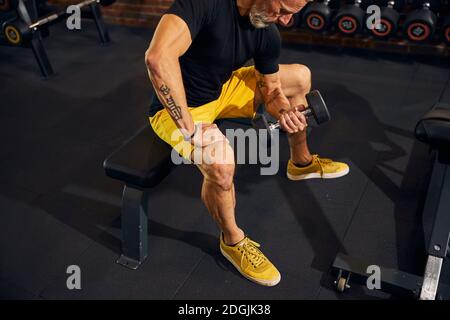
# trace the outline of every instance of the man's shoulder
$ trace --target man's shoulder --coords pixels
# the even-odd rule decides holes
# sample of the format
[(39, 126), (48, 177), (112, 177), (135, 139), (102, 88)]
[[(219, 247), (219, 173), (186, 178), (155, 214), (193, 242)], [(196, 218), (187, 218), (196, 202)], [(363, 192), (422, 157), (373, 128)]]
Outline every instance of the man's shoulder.
[(268, 37), (271, 39), (281, 39), (281, 36), (278, 28), (276, 24), (272, 24), (260, 30), (264, 30), (265, 33), (267, 37)]

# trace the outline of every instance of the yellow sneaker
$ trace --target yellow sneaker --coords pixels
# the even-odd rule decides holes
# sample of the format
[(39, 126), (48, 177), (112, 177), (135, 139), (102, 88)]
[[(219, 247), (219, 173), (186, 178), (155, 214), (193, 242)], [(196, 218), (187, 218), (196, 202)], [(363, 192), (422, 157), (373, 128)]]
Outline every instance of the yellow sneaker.
[(321, 158), (317, 155), (313, 155), (312, 163), (308, 166), (304, 167), (298, 167), (293, 164), (291, 160), (288, 161), (287, 172), (287, 177), (291, 180), (299, 180), (316, 178), (320, 178), (329, 179), (341, 177), (349, 173), (349, 167), (346, 163), (336, 162), (330, 159)]
[(224, 243), (222, 234), (220, 238), (220, 248), (221, 252), (227, 260), (229, 260), (242, 275), (249, 280), (264, 286), (274, 286), (280, 282), (281, 276), (277, 269), (259, 249), (260, 245), (247, 237), (247, 236), (234, 246), (229, 246)]

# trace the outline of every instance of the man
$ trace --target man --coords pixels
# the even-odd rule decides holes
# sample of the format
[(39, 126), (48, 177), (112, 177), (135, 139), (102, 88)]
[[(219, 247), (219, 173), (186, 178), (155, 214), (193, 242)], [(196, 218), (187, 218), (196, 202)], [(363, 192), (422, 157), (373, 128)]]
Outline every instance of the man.
[[(320, 158), (310, 153), (306, 141), (306, 120), (301, 111), (307, 103), (305, 97), (311, 86), (311, 75), (308, 68), (300, 64), (278, 65), (282, 39), (275, 24), (287, 25), (294, 14), (301, 10), (308, 0), (175, 0), (174, 4), (161, 18), (145, 57), (149, 75), (158, 99), (153, 102), (150, 114), (150, 122), (155, 132), (184, 157), (192, 160), (195, 154), (204, 155), (208, 150), (211, 161), (196, 163), (204, 177), (201, 194), (201, 198), (220, 229), (220, 250), (245, 278), (262, 285), (273, 286), (280, 282), (281, 274), (259, 249), (259, 244), (251, 240), (237, 224), (235, 218), (235, 193), (233, 178), (235, 168), (233, 151), (227, 140), (213, 122), (219, 118), (253, 117), (258, 105), (265, 103), (267, 112), (279, 120), (283, 130), (287, 132), (291, 155), (287, 167), (287, 177), (293, 181), (311, 178), (335, 178), (347, 174), (349, 169), (346, 164)], [(214, 161), (220, 149), (227, 161)], [(256, 65), (248, 67), (242, 67), (252, 57)]]

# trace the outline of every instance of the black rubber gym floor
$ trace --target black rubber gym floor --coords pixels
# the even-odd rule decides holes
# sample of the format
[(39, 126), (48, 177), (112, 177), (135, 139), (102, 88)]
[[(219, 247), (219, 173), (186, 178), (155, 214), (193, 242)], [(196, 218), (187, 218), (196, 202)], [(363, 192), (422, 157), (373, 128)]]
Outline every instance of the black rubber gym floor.
[[(151, 30), (110, 26), (111, 46), (99, 46), (94, 24), (87, 22), (83, 31), (73, 34), (58, 26), (51, 29), (51, 35), (44, 42), (57, 76), (49, 80), (42, 80), (30, 50), (0, 47), (0, 127), (2, 146), (0, 152), (0, 298), (15, 299), (367, 299), (396, 298), (380, 292), (369, 291), (358, 286), (341, 295), (334, 292), (330, 267), (337, 252), (341, 251), (374, 263), (422, 275), (425, 260), (421, 205), (429, 160), (427, 147), (414, 139), (413, 132), (417, 120), (438, 100), (450, 102), (449, 63), (437, 58), (379, 54), (357, 51), (291, 46), (284, 46), (281, 63), (305, 63), (313, 72), (313, 86), (321, 91), (329, 106), (333, 120), (321, 128), (314, 128), (309, 138), (311, 151), (349, 163), (351, 170), (347, 177), (326, 181), (291, 182), (285, 176), (288, 147), (284, 138), (281, 145), (281, 168), (276, 176), (259, 176), (259, 165), (239, 165), (235, 177), (238, 222), (251, 237), (262, 244), (263, 250), (282, 272), (282, 282), (274, 288), (260, 287), (242, 278), (221, 255), (218, 249), (218, 230), (200, 200), (201, 175), (194, 166), (185, 165), (174, 170), (150, 196), (149, 257), (139, 270), (132, 271), (114, 263), (120, 252), (120, 224), (121, 184), (105, 176), (102, 166), (103, 159), (145, 125), (150, 93), (150, 85), (144, 63), (144, 53), (152, 35)], [(68, 290), (66, 268), (77, 264), (81, 269), (81, 290)], [(244, 126), (235, 122), (225, 121), (220, 128)], [(448, 275), (443, 274), (444, 281), (450, 282)]]

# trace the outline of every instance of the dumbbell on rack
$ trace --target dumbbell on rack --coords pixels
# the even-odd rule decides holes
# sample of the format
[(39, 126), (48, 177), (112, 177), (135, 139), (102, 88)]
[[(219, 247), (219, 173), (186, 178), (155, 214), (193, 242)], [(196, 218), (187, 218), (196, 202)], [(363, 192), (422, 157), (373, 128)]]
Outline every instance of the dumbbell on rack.
[(442, 28), (442, 35), (444, 42), (446, 42), (449, 46), (450, 44), (450, 14), (444, 18)]
[(278, 24), (278, 27), (282, 30), (291, 30), (295, 28), (300, 26), (301, 22), (301, 17), (300, 13), (296, 13), (294, 14), (293, 14), (291, 19), (288, 24), (283, 26), (283, 25)]
[(327, 28), (329, 24), (331, 19), (332, 13), (330, 6), (329, 7), (330, 0), (323, 0), (322, 2), (318, 1), (310, 2), (305, 11), (303, 15), (304, 20), (307, 28), (313, 31), (317, 32), (321, 32)]
[[(330, 114), (326, 105), (319, 91), (317, 90), (313, 90), (305, 96), (308, 104), (307, 108), (304, 110), (302, 112), (307, 119), (313, 117), (318, 125), (328, 122), (331, 118)], [(268, 130), (270, 138), (274, 130), (279, 129), (280, 125), (278, 121), (275, 123), (271, 123), (264, 114), (257, 114), (252, 120), (252, 126), (256, 129), (264, 129)]]
[(365, 11), (361, 8), (362, 0), (354, 0), (353, 4), (346, 4), (339, 10), (334, 19), (334, 23), (337, 30), (341, 33), (347, 35), (353, 35), (361, 31), (364, 23)]
[(390, 36), (395, 35), (397, 31), (400, 14), (397, 10), (402, 8), (404, 1), (402, 0), (391, 0), (387, 2), (387, 5), (382, 7), (380, 14), (380, 19), (378, 22), (379, 26), (374, 26), (370, 31), (375, 37), (383, 39), (389, 38)]
[(432, 4), (431, 1), (426, 0), (422, 3), (422, 7), (413, 11), (409, 14), (407, 16), (403, 25), (403, 29), (404, 35), (408, 40), (416, 42), (424, 42), (430, 40), (433, 36), (436, 29), (437, 17), (433, 10), (437, 8), (432, 8)]

